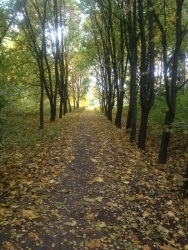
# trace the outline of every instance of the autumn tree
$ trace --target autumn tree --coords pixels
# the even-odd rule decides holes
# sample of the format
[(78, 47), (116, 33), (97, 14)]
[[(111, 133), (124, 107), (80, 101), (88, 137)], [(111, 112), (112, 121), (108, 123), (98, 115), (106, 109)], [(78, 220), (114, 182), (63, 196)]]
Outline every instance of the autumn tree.
[[(176, 109), (176, 102), (177, 92), (187, 81), (186, 79), (183, 84), (179, 85), (178, 80), (180, 60), (181, 50), (182, 43), (185, 36), (185, 32), (182, 26), (182, 17), (184, 0), (176, 1), (171, 9), (167, 1), (164, 1), (163, 8), (163, 14), (162, 18), (158, 15), (151, 0), (149, 0), (150, 4), (152, 7), (152, 12), (156, 23), (161, 33), (161, 39), (163, 55), (163, 73), (165, 89), (166, 105), (167, 103), (168, 110), (165, 117), (164, 130), (163, 130), (161, 142), (159, 154), (159, 163), (166, 163), (167, 159), (167, 153), (170, 137), (173, 122), (175, 117)], [(169, 38), (174, 41), (174, 43), (168, 43)], [(172, 38), (173, 33), (174, 34), (173, 39)], [(174, 33), (172, 31), (173, 28)]]
[[(138, 148), (145, 149), (147, 129), (148, 123), (148, 119), (149, 113), (153, 105), (154, 101), (154, 74), (155, 68), (154, 70), (155, 64), (155, 44), (153, 40), (154, 38), (154, 21), (153, 16), (151, 11), (152, 7), (148, 0), (145, 7), (144, 1), (138, 0), (138, 13), (139, 17), (140, 39), (140, 43), (141, 43), (140, 47), (141, 51), (140, 66), (140, 92), (141, 114), (141, 118), (139, 134), (138, 139)], [(143, 10), (146, 9), (146, 18), (144, 15), (145, 11)]]
[(21, 6), (24, 6), (26, 2), (26, 0), (18, 0), (14, 1), (9, 1), (8, 3), (3, 1), (0, 4), (0, 45), (1, 45), (4, 38), (9, 30), (13, 24), (17, 15), (20, 10)]
[[(104, 108), (104, 111), (108, 119), (108, 120), (112, 121), (112, 110), (114, 106), (115, 94), (115, 86), (117, 86), (118, 77), (117, 64), (117, 54), (116, 45), (114, 24), (112, 12), (113, 6), (110, 0), (102, 2), (98, 0), (95, 4), (91, 1), (86, 1), (89, 7), (91, 27), (95, 43), (97, 55), (96, 60), (98, 61), (102, 79), (103, 86), (102, 92)], [(110, 9), (110, 11), (107, 10)]]

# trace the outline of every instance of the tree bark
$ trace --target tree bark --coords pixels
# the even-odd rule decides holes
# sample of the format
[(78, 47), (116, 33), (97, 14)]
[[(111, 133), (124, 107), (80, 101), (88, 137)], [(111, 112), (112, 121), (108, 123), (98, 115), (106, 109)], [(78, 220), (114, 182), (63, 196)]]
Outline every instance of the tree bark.
[[(129, 11), (128, 14), (128, 36), (129, 38), (127, 48), (129, 56), (130, 66), (131, 77), (130, 82), (130, 94), (129, 107), (126, 125), (126, 131), (131, 133), (130, 134), (130, 140), (131, 142), (135, 141), (136, 137), (136, 131), (137, 111), (137, 36), (136, 32), (137, 22), (136, 1), (137, 0), (133, 0), (133, 12)], [(131, 3), (130, 0), (127, 1), (128, 5), (132, 4)]]
[(147, 129), (148, 122), (149, 112), (145, 112), (143, 109), (141, 112), (141, 120), (139, 133), (138, 142), (138, 148), (145, 150), (146, 141)]
[[(155, 57), (154, 53), (155, 45), (153, 41), (152, 42), (154, 32), (153, 17), (153, 16), (150, 10), (152, 6), (151, 6), (149, 2), (147, 0), (147, 22), (148, 26), (149, 27), (145, 28), (145, 21), (144, 14), (143, 1), (142, 0), (138, 0), (139, 27), (140, 27), (141, 50), (141, 55), (140, 78), (140, 93), (141, 115), (141, 120), (139, 133), (138, 140), (138, 148), (145, 150), (146, 139), (149, 113), (153, 105), (155, 96), (154, 91), (154, 73)], [(145, 30), (147, 29), (148, 31), (148, 40), (147, 38)], [(147, 47), (147, 42), (148, 44), (148, 50)]]

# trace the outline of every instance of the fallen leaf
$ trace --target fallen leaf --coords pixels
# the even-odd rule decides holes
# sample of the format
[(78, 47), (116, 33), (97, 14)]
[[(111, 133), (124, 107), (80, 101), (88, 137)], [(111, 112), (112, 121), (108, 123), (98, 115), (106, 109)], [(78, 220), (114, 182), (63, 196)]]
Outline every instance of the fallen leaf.
[(150, 214), (148, 211), (146, 211), (142, 214), (144, 218), (148, 217)]
[(101, 240), (99, 239), (90, 239), (86, 241), (85, 242), (85, 247), (88, 247), (90, 249), (96, 249), (97, 247), (101, 247), (102, 245), (101, 244)]
[(103, 197), (99, 197), (95, 198), (96, 201), (101, 202), (103, 199)]
[(128, 201), (135, 201), (136, 197), (134, 196), (125, 196), (125, 199)]
[(96, 179), (95, 177), (93, 181), (96, 182), (104, 182), (103, 178), (101, 177), (96, 177)]
[(57, 210), (52, 210), (51, 213), (53, 216), (58, 216), (59, 215)]
[(159, 246), (161, 250), (177, 250), (177, 248), (175, 248), (168, 244), (168, 245)]
[(38, 235), (36, 233), (30, 232), (28, 234), (29, 238), (31, 238), (38, 239)]
[(102, 228), (106, 227), (106, 223), (104, 222), (97, 222), (96, 227), (98, 231), (101, 231)]
[(182, 230), (184, 229), (180, 229), (178, 232), (178, 234), (182, 236), (182, 237), (186, 237), (186, 233)]
[(117, 207), (119, 205), (117, 203), (111, 202), (107, 202), (106, 205), (112, 207)]
[(24, 210), (26, 209), (22, 210), (22, 216), (30, 220), (33, 220), (39, 218), (40, 216), (36, 214), (33, 210)]
[(65, 223), (66, 225), (74, 227), (74, 226), (78, 223), (74, 220), (70, 221)]
[(99, 161), (93, 158), (91, 158), (91, 161), (95, 163), (96, 163), (98, 162)]
[(158, 231), (162, 233), (168, 234), (169, 232), (169, 230), (168, 229), (161, 225), (158, 226)]
[(89, 197), (84, 197), (83, 199), (88, 202), (95, 202), (95, 199), (87, 198)]
[(175, 214), (173, 212), (169, 211), (168, 214), (169, 217), (175, 217)]
[(142, 250), (151, 250), (151, 247), (146, 245), (142, 247)]

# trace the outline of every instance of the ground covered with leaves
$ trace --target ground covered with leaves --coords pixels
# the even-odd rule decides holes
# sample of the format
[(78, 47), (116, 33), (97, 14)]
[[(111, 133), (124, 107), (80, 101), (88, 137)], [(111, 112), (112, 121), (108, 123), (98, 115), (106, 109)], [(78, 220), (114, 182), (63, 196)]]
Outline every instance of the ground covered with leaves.
[(42, 135), (31, 144), (30, 142), (21, 150), (16, 143), (13, 148), (8, 148), (8, 143), (1, 147), (0, 188), (0, 224), (1, 228), (0, 241), (0, 249), (5, 250), (26, 249), (43, 250), (87, 250), (92, 249), (151, 250), (156, 249), (169, 250), (188, 250), (188, 199), (182, 195), (182, 169), (186, 166), (183, 158), (177, 162), (172, 158), (166, 166), (156, 165), (157, 153), (154, 149), (145, 153), (139, 151), (135, 146), (130, 144), (124, 130), (118, 129), (101, 114), (89, 110), (79, 113), (68, 114), (61, 122), (61, 127), (58, 131), (59, 135), (50, 136), (48, 141), (42, 141)]

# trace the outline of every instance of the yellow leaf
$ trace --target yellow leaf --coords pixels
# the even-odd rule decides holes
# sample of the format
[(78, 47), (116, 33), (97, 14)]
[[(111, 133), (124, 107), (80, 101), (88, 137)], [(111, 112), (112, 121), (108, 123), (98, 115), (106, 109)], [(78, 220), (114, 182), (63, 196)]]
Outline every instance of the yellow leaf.
[(161, 250), (177, 250), (177, 248), (175, 248), (170, 245), (162, 245), (164, 246), (159, 246)]
[(117, 207), (119, 205), (117, 203), (111, 202), (107, 202), (106, 205), (112, 207)]
[(161, 225), (158, 226), (158, 231), (160, 231), (162, 233), (168, 234), (169, 232), (169, 230)]
[(187, 214), (188, 214), (188, 207), (185, 207), (184, 209), (184, 213)]
[(31, 238), (38, 239), (38, 235), (36, 233), (30, 232), (28, 234), (29, 238)]
[(151, 247), (147, 245), (146, 245), (142, 247), (142, 250), (151, 250)]
[(95, 218), (95, 214), (94, 213), (90, 213), (85, 215), (86, 220), (93, 220)]
[(0, 215), (4, 215), (5, 209), (6, 208), (0, 208)]
[(95, 198), (96, 201), (101, 202), (103, 199), (103, 197), (99, 197)]
[(104, 222), (97, 222), (96, 227), (98, 231), (101, 231), (102, 228), (106, 227), (106, 223)]
[(182, 237), (186, 237), (186, 233), (182, 230), (184, 229), (180, 229), (178, 232), (178, 234), (182, 236)]
[(65, 223), (66, 225), (74, 227), (74, 226), (78, 223), (74, 220), (70, 221)]
[(40, 216), (33, 212), (35, 211), (31, 210), (24, 210), (26, 209), (22, 210), (22, 216), (30, 220), (33, 220), (39, 218)]
[(144, 218), (148, 217), (150, 214), (148, 211), (146, 211), (142, 214)]
[(95, 177), (93, 181), (96, 182), (104, 182), (103, 178), (101, 177), (96, 177), (96, 179)]
[(11, 242), (5, 241), (3, 244), (4, 249), (10, 250), (14, 250), (16, 248), (14, 246)]
[(91, 161), (95, 163), (96, 163), (98, 162), (99, 161), (93, 158), (91, 158)]
[(125, 199), (128, 201), (135, 201), (136, 197), (134, 196), (125, 196)]
[(90, 249), (95, 249), (99, 247), (102, 247), (101, 242), (101, 240), (99, 239), (88, 239), (90, 240), (85, 241), (85, 247), (89, 248)]
[(95, 202), (95, 199), (87, 198), (89, 197), (84, 197), (83, 199), (88, 202)]
[(172, 205), (173, 203), (173, 201), (171, 200), (166, 203), (168, 205)]
[(52, 210), (51, 213), (53, 216), (58, 216), (58, 211), (56, 210)]

